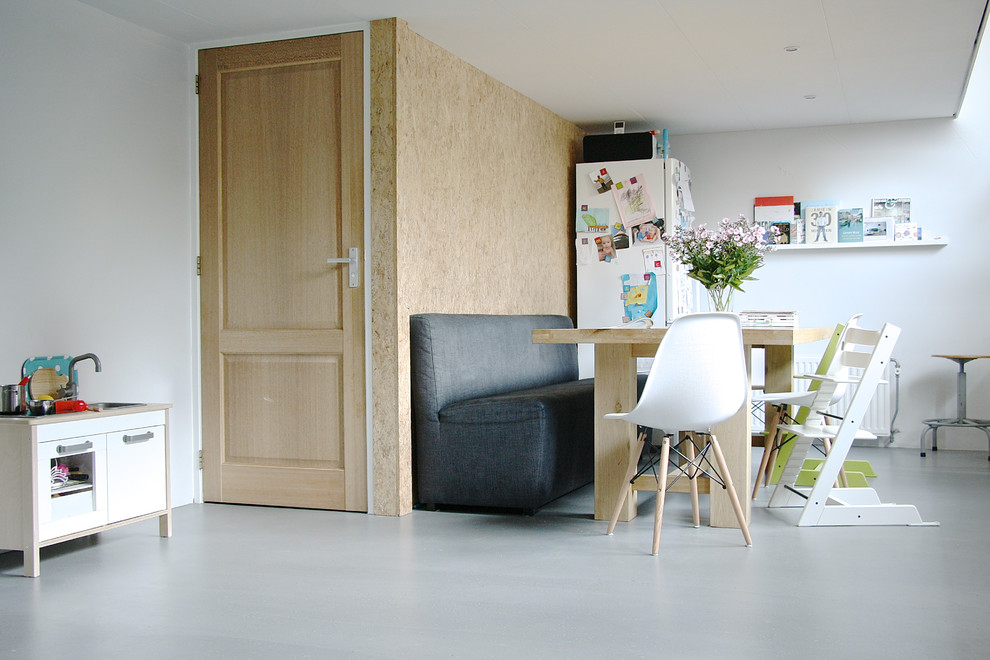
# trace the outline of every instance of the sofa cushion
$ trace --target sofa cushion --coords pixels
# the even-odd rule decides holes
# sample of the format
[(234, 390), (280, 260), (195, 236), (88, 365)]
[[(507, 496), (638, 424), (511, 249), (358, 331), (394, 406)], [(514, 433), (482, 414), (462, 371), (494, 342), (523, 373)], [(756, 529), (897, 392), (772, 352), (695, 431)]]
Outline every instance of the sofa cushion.
[(418, 476), (417, 482), (421, 501), (437, 504), (502, 507), (532, 510), (593, 480), (594, 471), (592, 430), (594, 426), (594, 400), (593, 379), (586, 379), (456, 402), (439, 411), (440, 441), (417, 447), (419, 463), (434, 466)]

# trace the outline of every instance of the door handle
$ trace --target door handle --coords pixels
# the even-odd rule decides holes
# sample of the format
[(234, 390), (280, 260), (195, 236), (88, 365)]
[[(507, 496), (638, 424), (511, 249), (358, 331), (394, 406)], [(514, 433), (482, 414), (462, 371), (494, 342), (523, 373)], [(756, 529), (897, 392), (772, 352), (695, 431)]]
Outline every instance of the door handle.
[(355, 247), (350, 247), (348, 258), (329, 258), (326, 260), (328, 264), (348, 264), (348, 286), (352, 288), (358, 287), (360, 283), (359, 256), (359, 250)]

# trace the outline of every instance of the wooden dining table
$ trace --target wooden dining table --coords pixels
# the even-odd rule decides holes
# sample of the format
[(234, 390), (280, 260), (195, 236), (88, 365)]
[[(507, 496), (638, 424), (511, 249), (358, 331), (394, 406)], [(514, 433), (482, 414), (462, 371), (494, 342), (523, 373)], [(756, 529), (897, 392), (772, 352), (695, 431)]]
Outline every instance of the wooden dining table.
[[(666, 332), (664, 327), (653, 328), (539, 329), (532, 332), (533, 343), (550, 344), (570, 343), (595, 345), (595, 446), (594, 517), (598, 520), (609, 519), (635, 440), (635, 426), (624, 421), (603, 419), (606, 413), (630, 411), (637, 401), (636, 377), (638, 357), (653, 357)], [(752, 349), (764, 349), (764, 387), (766, 391), (790, 391), (792, 387), (794, 346), (828, 339), (834, 328), (795, 328), (745, 327), (742, 332), (747, 358), (747, 367), (751, 369)], [(734, 485), (748, 522), (750, 518), (751, 426), (750, 399), (748, 395), (746, 404), (730, 419), (712, 429), (719, 439)], [(715, 487), (710, 494), (710, 525), (718, 527), (739, 527), (728, 496), (723, 489)], [(629, 521), (637, 515), (635, 490), (626, 501), (619, 520)]]

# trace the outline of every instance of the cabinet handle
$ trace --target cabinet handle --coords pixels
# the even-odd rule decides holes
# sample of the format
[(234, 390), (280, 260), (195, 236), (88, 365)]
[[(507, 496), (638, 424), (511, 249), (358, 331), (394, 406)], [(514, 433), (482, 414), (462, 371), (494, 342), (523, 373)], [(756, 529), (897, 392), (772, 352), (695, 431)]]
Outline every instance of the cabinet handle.
[(124, 444), (133, 444), (147, 441), (153, 439), (155, 436), (153, 431), (149, 431), (138, 435), (124, 435), (122, 439)]
[(88, 450), (93, 447), (93, 443), (90, 441), (86, 441), (75, 445), (57, 445), (56, 452), (60, 454), (76, 453)]

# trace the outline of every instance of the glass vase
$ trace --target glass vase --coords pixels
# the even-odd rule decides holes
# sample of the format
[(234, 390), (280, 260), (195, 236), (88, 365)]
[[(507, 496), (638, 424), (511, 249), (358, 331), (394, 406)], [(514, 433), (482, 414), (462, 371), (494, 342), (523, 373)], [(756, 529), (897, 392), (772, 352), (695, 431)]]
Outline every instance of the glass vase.
[(710, 311), (732, 312), (732, 296), (735, 289), (730, 286), (713, 287), (706, 290), (708, 295)]

